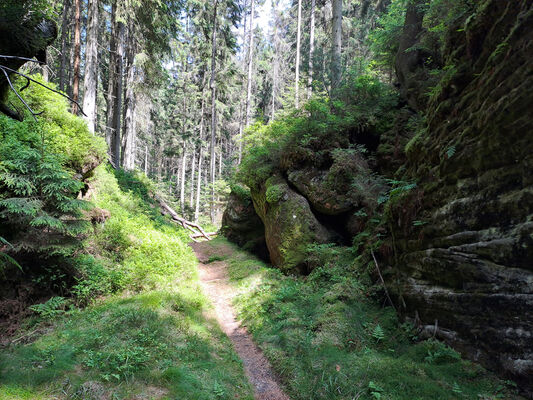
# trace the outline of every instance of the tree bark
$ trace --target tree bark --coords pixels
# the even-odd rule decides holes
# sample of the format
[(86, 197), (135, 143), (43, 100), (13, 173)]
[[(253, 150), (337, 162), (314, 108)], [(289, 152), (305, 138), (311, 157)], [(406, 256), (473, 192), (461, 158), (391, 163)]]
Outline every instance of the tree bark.
[(315, 45), (314, 41), (315, 31), (315, 16), (316, 0), (311, 0), (310, 27), (310, 40), (309, 53), (308, 76), (308, 81), (307, 96), (308, 100), (311, 97), (313, 89), (313, 84), (314, 62), (314, 51)]
[(72, 104), (72, 113), (77, 115), (79, 111), (79, 108), (76, 103), (79, 101), (79, 91), (80, 69), (81, 30), (81, 0), (75, 0), (75, 12), (74, 19), (75, 23), (74, 32), (74, 52), (73, 75), (73, 89), (72, 98), (74, 101)]
[(299, 82), (300, 60), (301, 34), (302, 4), (302, 0), (298, 0), (298, 6), (297, 29), (297, 45), (296, 54), (295, 77), (295, 106), (298, 110), (299, 106)]
[(181, 175), (180, 196), (180, 209), (182, 214), (184, 214), (185, 202), (185, 187), (186, 167), (187, 153), (186, 148), (184, 143), (184, 149), (181, 167)]
[(251, 115), (251, 100), (252, 82), (253, 60), (253, 50), (254, 30), (255, 6), (255, 1), (251, 0), (251, 9), (250, 24), (249, 33), (248, 56), (248, 65), (247, 88), (246, 104), (245, 125), (245, 129), (249, 124)]
[(215, 190), (214, 186), (215, 180), (215, 144), (217, 123), (216, 108), (216, 58), (217, 46), (216, 42), (217, 38), (217, 16), (218, 0), (215, 0), (213, 12), (213, 27), (212, 36), (211, 73), (210, 86), (212, 94), (211, 113), (211, 132), (210, 155), (211, 187), (210, 215), (212, 224), (215, 222)]
[(61, 32), (61, 54), (60, 59), (59, 82), (59, 87), (60, 91), (66, 91), (65, 78), (65, 73), (67, 68), (68, 50), (68, 46), (69, 26), (68, 21), (69, 17), (71, 0), (64, 0), (63, 5), (62, 17)]
[(339, 86), (341, 78), (341, 62), (342, 40), (342, 0), (332, 0), (332, 9), (333, 13), (332, 18), (332, 30), (333, 34), (332, 49), (332, 63), (331, 67), (332, 83), (332, 89), (335, 89)]
[(134, 88), (135, 80), (135, 69), (134, 65), (135, 51), (134, 36), (132, 30), (132, 26), (131, 23), (128, 29), (127, 66), (126, 94), (125, 97), (125, 110), (124, 129), (122, 141), (122, 156), (123, 166), (125, 170), (133, 170), (135, 167), (135, 157), (136, 125), (135, 113), (136, 97)]
[(190, 192), (189, 205), (191, 209), (193, 208), (194, 204), (194, 187), (196, 168), (196, 147), (193, 147), (192, 155), (191, 160), (191, 164), (190, 185)]
[[(242, 160), (243, 142), (243, 137), (245, 113), (245, 104), (243, 104), (242, 97), (244, 90), (244, 85), (242, 85), (241, 90), (240, 110), (239, 127), (238, 138), (239, 136), (238, 153), (238, 159), (237, 163), (239, 166)], [(247, 15), (246, 10), (244, 13), (243, 36), (243, 43), (246, 43), (247, 35)], [(243, 74), (246, 67), (247, 62), (245, 58), (247, 54), (246, 46), (244, 51), (245, 57), (243, 57), (242, 62)], [(247, 0), (245, 0), (244, 11), (247, 7)]]
[(203, 149), (203, 145), (202, 142), (204, 134), (204, 127), (205, 119), (204, 121), (205, 105), (205, 101), (204, 90), (202, 86), (202, 90), (201, 94), (202, 98), (201, 104), (200, 125), (200, 147), (199, 151), (198, 172), (196, 192), (196, 200), (194, 216), (194, 221), (197, 223), (199, 219), (200, 201), (201, 194), (202, 176)]
[(97, 45), (98, 39), (98, 34), (99, 4), (99, 0), (88, 0), (88, 20), (86, 38), (87, 36), (85, 55), (84, 99), (83, 100), (83, 108), (86, 115), (86, 119), (90, 132), (94, 133), (96, 126), (96, 101), (97, 91), (98, 69), (98, 49)]

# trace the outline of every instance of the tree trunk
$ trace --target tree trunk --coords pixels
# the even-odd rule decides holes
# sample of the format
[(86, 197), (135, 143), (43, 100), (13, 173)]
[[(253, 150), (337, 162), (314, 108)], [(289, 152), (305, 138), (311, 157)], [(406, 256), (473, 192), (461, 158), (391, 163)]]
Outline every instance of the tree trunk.
[(61, 32), (61, 54), (60, 59), (59, 82), (59, 87), (60, 91), (66, 91), (65, 78), (65, 73), (67, 68), (68, 46), (69, 25), (68, 22), (69, 17), (71, 0), (64, 0), (63, 5), (62, 17)]
[(79, 111), (79, 108), (76, 103), (79, 99), (79, 91), (80, 69), (80, 60), (81, 38), (81, 0), (75, 0), (75, 13), (74, 20), (75, 18), (74, 39), (74, 52), (73, 75), (73, 89), (72, 98), (74, 101), (72, 104), (72, 113), (77, 115)]
[(111, 24), (110, 42), (109, 69), (106, 118), (106, 141), (108, 145), (109, 154), (114, 162), (117, 163), (117, 159), (115, 153), (115, 125), (114, 121), (115, 115), (118, 84), (118, 70), (117, 72), (118, 63), (117, 44), (119, 37), (119, 27), (116, 20), (117, 7), (116, 0), (112, 2), (110, 26)]
[(180, 209), (182, 214), (184, 214), (185, 202), (185, 184), (186, 170), (186, 166), (187, 154), (185, 144), (184, 145), (184, 151), (182, 160), (181, 171), (181, 177), (180, 198)]
[(332, 62), (331, 66), (332, 84), (332, 90), (336, 89), (339, 86), (341, 78), (341, 62), (342, 40), (342, 0), (332, 0), (333, 4), (332, 11), (332, 30), (333, 34), (332, 49)]
[(308, 78), (307, 98), (309, 99), (311, 97), (313, 88), (314, 57), (314, 49), (315, 45), (314, 41), (315, 31), (315, 16), (316, 0), (311, 0), (310, 28), (310, 38), (309, 55)]
[(88, 20), (87, 24), (85, 60), (84, 95), (83, 104), (83, 108), (86, 115), (86, 119), (90, 132), (94, 133), (96, 125), (96, 101), (97, 91), (98, 69), (98, 49), (97, 45), (98, 39), (98, 34), (99, 0), (88, 0)]
[[(241, 90), (240, 107), (239, 130), (238, 134), (239, 139), (238, 150), (238, 159), (237, 164), (240, 165), (242, 158), (243, 142), (244, 120), (245, 116), (244, 115), (245, 109), (244, 111), (244, 106), (242, 99), (242, 95), (244, 91), (244, 85), (242, 85)], [(247, 15), (246, 10), (244, 13), (243, 36), (243, 43), (246, 43), (247, 33)], [(245, 57), (243, 57), (243, 63), (242, 67), (244, 72), (246, 65)], [(245, 0), (244, 11), (247, 7), (247, 0)], [(246, 47), (244, 53), (246, 56), (247, 54)]]
[(190, 185), (190, 192), (189, 205), (191, 209), (193, 208), (194, 204), (194, 189), (196, 161), (196, 149), (194, 146), (192, 153), (191, 164)]
[(255, 1), (251, 0), (251, 7), (250, 26), (249, 33), (248, 56), (248, 65), (247, 88), (246, 104), (245, 125), (245, 129), (249, 125), (251, 113), (251, 101), (252, 81), (253, 59), (253, 50), (254, 30), (255, 6)]
[(202, 143), (204, 131), (204, 124), (205, 102), (204, 90), (202, 87), (202, 94), (201, 92), (202, 99), (201, 103), (200, 126), (200, 147), (199, 151), (198, 172), (196, 194), (196, 200), (194, 218), (195, 222), (197, 223), (199, 219), (200, 199), (201, 195), (202, 173), (203, 149), (203, 145)]
[(300, 60), (301, 34), (301, 28), (302, 0), (298, 0), (298, 6), (297, 29), (297, 47), (296, 51), (295, 80), (295, 106), (298, 110), (299, 106), (299, 82)]
[(211, 115), (212, 119), (211, 124), (210, 158), (211, 184), (211, 191), (210, 212), (211, 222), (215, 223), (215, 206), (214, 202), (215, 198), (214, 188), (215, 178), (215, 146), (217, 117), (216, 114), (216, 58), (217, 46), (216, 42), (217, 38), (217, 14), (218, 0), (215, 0), (213, 14), (212, 48), (211, 73), (210, 86), (212, 93)]
[(134, 36), (132, 31), (132, 27), (130, 24), (128, 31), (128, 40), (127, 59), (128, 63), (127, 70), (126, 93), (125, 98), (125, 108), (124, 131), (122, 141), (122, 157), (124, 170), (133, 170), (135, 167), (135, 152), (136, 130), (135, 108), (136, 99), (134, 87), (135, 81), (135, 72), (134, 61), (135, 55), (134, 42)]
[(148, 147), (149, 146), (145, 145), (145, 150), (144, 167), (144, 172), (145, 176), (148, 176)]

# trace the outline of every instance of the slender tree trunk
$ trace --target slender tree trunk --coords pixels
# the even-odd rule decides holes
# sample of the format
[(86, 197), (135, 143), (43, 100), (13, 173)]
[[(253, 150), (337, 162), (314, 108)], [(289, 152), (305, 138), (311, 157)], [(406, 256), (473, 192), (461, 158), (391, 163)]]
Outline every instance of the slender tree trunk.
[(333, 13), (332, 18), (332, 30), (333, 34), (332, 47), (332, 63), (331, 67), (332, 83), (332, 90), (336, 89), (339, 86), (341, 78), (341, 62), (342, 40), (342, 0), (332, 0), (332, 9)]
[(300, 60), (301, 34), (302, 4), (302, 0), (298, 0), (298, 6), (297, 29), (297, 47), (296, 51), (295, 80), (295, 107), (299, 109), (299, 82)]
[(196, 200), (194, 216), (194, 220), (197, 224), (199, 219), (200, 205), (201, 192), (202, 180), (202, 173), (203, 151), (203, 146), (201, 144), (200, 148), (199, 153), (198, 170), (198, 173), (196, 191)]
[(74, 52), (73, 75), (73, 90), (72, 97), (75, 102), (72, 103), (72, 114), (78, 114), (79, 108), (76, 103), (79, 99), (79, 91), (80, 69), (81, 30), (81, 0), (75, 0), (75, 13), (74, 20), (75, 18), (74, 39)]
[(118, 86), (118, 70), (117, 72), (118, 62), (117, 45), (119, 34), (119, 27), (116, 18), (117, 7), (116, 0), (112, 1), (111, 16), (111, 27), (110, 40), (109, 71), (107, 97), (106, 124), (106, 141), (108, 145), (109, 154), (115, 163), (117, 162), (115, 151), (115, 146), (114, 142), (115, 138), (115, 125), (114, 121)]
[(99, 0), (88, 0), (88, 18), (86, 38), (87, 37), (85, 56), (85, 65), (84, 92), (83, 107), (90, 132), (94, 133), (96, 125), (96, 101), (97, 91), (98, 69), (98, 49), (97, 45), (98, 39), (98, 34), (99, 4)]
[[(242, 99), (242, 95), (244, 91), (244, 86), (243, 84), (241, 89), (240, 108), (239, 129), (238, 136), (239, 140), (238, 149), (238, 160), (237, 164), (239, 165), (242, 160), (243, 141), (244, 119), (244, 103)], [(246, 43), (247, 35), (247, 14), (245, 10), (244, 14), (243, 35), (243, 43)], [(242, 59), (243, 63), (242, 67), (244, 72), (246, 65), (246, 55), (243, 60)], [(248, 9), (247, 8), (247, 1), (245, 1), (244, 10)], [(246, 47), (244, 54), (247, 55)]]
[(183, 215), (184, 212), (185, 206), (185, 184), (186, 170), (186, 166), (187, 154), (185, 144), (184, 145), (184, 151), (182, 160), (181, 171), (181, 177), (180, 198), (180, 209)]
[(311, 97), (313, 88), (314, 56), (314, 51), (315, 45), (314, 41), (315, 31), (315, 16), (316, 0), (311, 0), (310, 28), (310, 38), (309, 55), (308, 78), (307, 98), (309, 99)]
[(200, 125), (200, 143), (198, 167), (198, 172), (196, 192), (196, 200), (194, 218), (195, 222), (197, 223), (199, 219), (200, 201), (201, 196), (202, 174), (203, 149), (203, 144), (202, 144), (204, 133), (204, 124), (205, 102), (204, 89), (202, 86), (202, 90), (201, 94), (202, 98), (201, 104)]
[(212, 92), (211, 117), (212, 117), (211, 126), (210, 161), (211, 181), (211, 197), (210, 212), (211, 222), (215, 223), (215, 189), (214, 185), (215, 181), (215, 145), (217, 124), (216, 105), (216, 58), (217, 46), (216, 42), (217, 38), (217, 14), (218, 0), (215, 0), (213, 14), (212, 48), (211, 72), (210, 87)]
[(148, 176), (148, 147), (149, 146), (145, 145), (145, 149), (144, 166), (144, 172), (145, 176)]
[(65, 78), (65, 73), (67, 68), (68, 46), (67, 41), (69, 34), (68, 24), (70, 9), (71, 0), (64, 0), (63, 5), (62, 17), (61, 32), (61, 54), (60, 59), (59, 82), (59, 87), (60, 91), (66, 91)]
[(272, 72), (273, 70), (272, 83), (272, 93), (271, 116), (270, 120), (274, 120), (275, 113), (276, 109), (277, 89), (278, 85), (279, 63), (279, 59), (280, 55), (279, 46), (278, 20), (278, 15), (277, 4), (273, 3), (274, 26), (273, 35), (273, 45), (274, 49), (273, 58), (273, 65)]
[(253, 50), (254, 32), (255, 6), (255, 1), (251, 0), (251, 9), (250, 24), (249, 33), (248, 56), (248, 65), (247, 88), (246, 104), (245, 125), (245, 129), (249, 125), (251, 117), (251, 102), (252, 82), (253, 60)]
[(118, 31), (118, 45), (115, 65), (116, 69), (114, 91), (115, 91), (113, 101), (114, 105), (112, 114), (112, 121), (110, 129), (112, 130), (112, 138), (113, 158), (116, 168), (121, 168), (121, 128), (122, 116), (123, 82), (124, 64), (125, 42), (125, 28), (123, 23), (119, 22), (117, 27)]
[(194, 204), (194, 184), (195, 180), (196, 156), (196, 149), (194, 146), (192, 153), (191, 164), (190, 185), (190, 192), (189, 205), (191, 209), (193, 208)]
[(130, 24), (128, 31), (128, 40), (127, 59), (128, 63), (127, 72), (126, 90), (125, 101), (125, 108), (124, 131), (122, 141), (122, 153), (123, 167), (127, 170), (133, 170), (135, 167), (135, 152), (136, 130), (135, 108), (136, 104), (136, 99), (134, 87), (135, 81), (135, 70), (134, 63), (135, 51), (134, 36), (132, 31), (132, 27)]

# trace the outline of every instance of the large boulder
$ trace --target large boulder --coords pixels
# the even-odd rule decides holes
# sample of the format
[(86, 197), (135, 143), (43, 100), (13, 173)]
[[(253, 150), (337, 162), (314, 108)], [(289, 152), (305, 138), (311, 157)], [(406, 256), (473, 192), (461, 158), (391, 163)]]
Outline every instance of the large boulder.
[(306, 249), (309, 244), (318, 243), (327, 243), (334, 240), (334, 235), (327, 230), (317, 219), (313, 213), (306, 198), (291, 189), (285, 179), (278, 175), (269, 178), (260, 188), (251, 190), (254, 207), (264, 224), (265, 228), (265, 237), (272, 264), (287, 272), (307, 272), (305, 261)]
[(255, 211), (249, 194), (242, 190), (231, 192), (222, 219), (222, 224), (221, 233), (230, 241), (245, 249), (250, 251), (264, 259), (268, 259), (268, 252), (265, 242), (265, 229), (263, 223)]

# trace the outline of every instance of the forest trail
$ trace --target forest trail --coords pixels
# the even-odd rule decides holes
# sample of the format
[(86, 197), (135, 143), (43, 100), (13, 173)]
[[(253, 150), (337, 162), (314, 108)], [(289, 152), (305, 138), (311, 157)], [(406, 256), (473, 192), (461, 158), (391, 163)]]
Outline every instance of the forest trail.
[[(283, 392), (267, 359), (253, 341), (250, 334), (240, 324), (236, 317), (235, 311), (232, 305), (232, 301), (236, 294), (229, 284), (227, 265), (224, 261), (209, 262), (210, 258), (210, 249), (205, 242), (191, 244), (199, 261), (200, 284), (204, 293), (213, 303), (215, 316), (222, 330), (231, 340), (237, 353), (243, 362), (245, 372), (254, 390), (254, 396), (256, 400), (289, 400), (288, 396)], [(229, 246), (226, 251), (231, 252)]]

